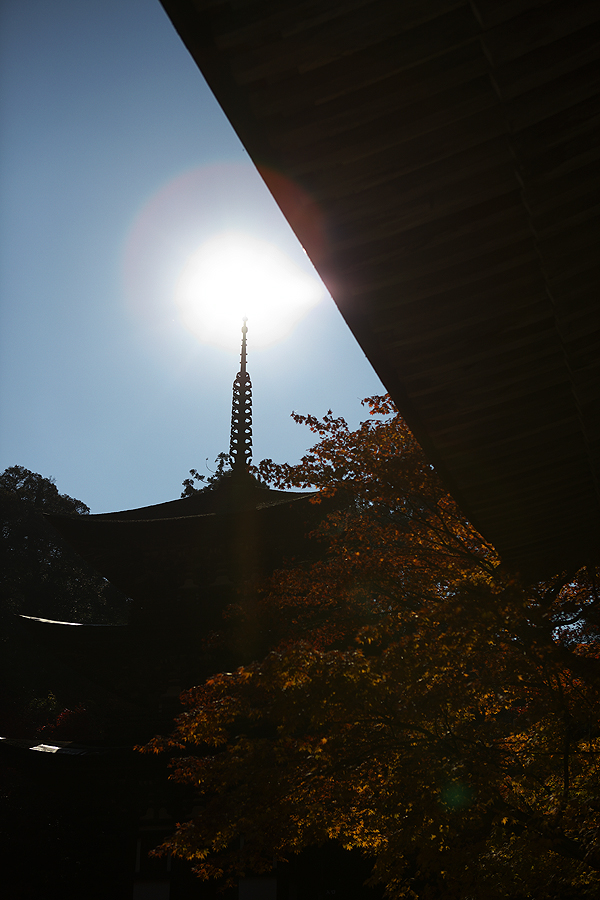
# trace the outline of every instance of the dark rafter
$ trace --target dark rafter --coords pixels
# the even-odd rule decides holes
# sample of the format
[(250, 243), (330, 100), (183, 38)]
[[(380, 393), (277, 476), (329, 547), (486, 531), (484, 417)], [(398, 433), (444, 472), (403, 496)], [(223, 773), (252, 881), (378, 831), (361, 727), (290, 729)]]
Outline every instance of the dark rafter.
[(230, 459), (234, 473), (247, 471), (250, 464), (252, 451), (252, 387), (250, 377), (246, 369), (246, 350), (247, 320), (244, 316), (242, 330), (241, 365), (233, 384), (233, 391), (230, 444)]

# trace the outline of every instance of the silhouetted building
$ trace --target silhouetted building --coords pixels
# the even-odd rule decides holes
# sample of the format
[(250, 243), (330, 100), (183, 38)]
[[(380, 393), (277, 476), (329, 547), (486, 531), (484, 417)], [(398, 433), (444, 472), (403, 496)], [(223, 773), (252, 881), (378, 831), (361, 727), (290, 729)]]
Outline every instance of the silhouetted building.
[[(49, 669), (95, 712), (99, 733), (94, 741), (83, 744), (46, 738), (41, 741), (3, 740), (3, 754), (39, 784), (40, 796), (54, 784), (72, 807), (69, 821), (81, 815), (81, 803), (90, 813), (89, 840), (96, 840), (94, 828), (113, 829), (121, 836), (112, 852), (116, 870), (111, 886), (112, 896), (137, 899), (213, 897), (215, 888), (197, 882), (183, 863), (148, 859), (148, 851), (170, 832), (176, 820), (192, 815), (189, 793), (168, 783), (165, 765), (133, 752), (133, 744), (145, 742), (158, 732), (171, 730), (173, 717), (180, 711), (179, 694), (216, 671), (229, 670), (264, 655), (272, 642), (267, 625), (259, 617), (259, 587), (266, 577), (292, 557), (308, 560), (320, 551), (308, 535), (330, 504), (311, 504), (314, 492), (294, 493), (267, 488), (250, 473), (252, 442), (252, 386), (246, 366), (246, 325), (244, 320), (240, 370), (234, 380), (230, 445), (231, 470), (191, 496), (149, 507), (91, 516), (49, 516), (51, 523), (88, 563), (131, 598), (129, 624), (122, 626), (97, 626), (53, 621), (36, 617), (21, 617), (23, 628)], [(242, 880), (239, 891), (240, 900), (269, 900), (294, 894), (288, 883), (308, 878), (305, 868), (295, 872), (289, 867), (270, 878)], [(317, 862), (314, 877), (325, 885), (336, 878), (331, 863)], [(83, 875), (76, 885), (96, 897)], [(88, 846), (87, 865), (92, 866), (95, 854)]]

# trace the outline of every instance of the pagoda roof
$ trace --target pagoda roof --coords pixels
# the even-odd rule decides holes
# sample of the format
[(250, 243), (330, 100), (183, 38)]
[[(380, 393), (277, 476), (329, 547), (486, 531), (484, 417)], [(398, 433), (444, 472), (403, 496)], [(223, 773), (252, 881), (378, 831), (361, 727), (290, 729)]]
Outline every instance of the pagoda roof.
[(542, 574), (584, 562), (600, 537), (600, 270), (598, 266), (600, 145), (599, 140), (600, 4), (591, 0), (359, 0), (339, 0), (324, 4), (297, 0), (233, 3), (228, 0), (161, 0), (166, 11), (365, 352), (415, 434), (466, 513), (510, 564)]
[[(80, 517), (75, 517), (75, 522), (84, 519), (88, 521), (143, 521), (187, 518), (196, 516), (229, 514), (251, 509), (263, 509), (305, 498), (315, 496), (315, 492), (294, 492), (272, 489), (260, 484), (251, 475), (242, 478), (226, 475), (213, 486), (209, 486), (187, 497), (139, 508)], [(50, 517), (54, 520), (65, 517)]]
[(122, 764), (124, 758), (128, 758), (135, 762), (137, 758), (131, 746), (127, 745), (119, 747), (107, 747), (81, 744), (71, 741), (55, 741), (51, 740), (43, 741), (32, 739), (22, 739), (0, 736), (0, 747), (4, 751), (22, 752), (31, 751), (64, 757), (78, 757), (110, 759)]
[(254, 578), (268, 574), (301, 545), (320, 512), (309, 502), (317, 496), (316, 492), (287, 492), (264, 487), (248, 474), (225, 476), (213, 486), (190, 497), (136, 509), (102, 514), (70, 516), (48, 515), (48, 519), (81, 556), (118, 588), (131, 597), (164, 597), (187, 588), (212, 585), (219, 578), (228, 580), (236, 570), (237, 577)]

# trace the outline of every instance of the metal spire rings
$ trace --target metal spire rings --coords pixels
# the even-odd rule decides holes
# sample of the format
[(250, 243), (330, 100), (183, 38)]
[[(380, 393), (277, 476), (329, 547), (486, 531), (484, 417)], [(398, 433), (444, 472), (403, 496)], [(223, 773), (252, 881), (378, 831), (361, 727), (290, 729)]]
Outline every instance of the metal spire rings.
[(240, 369), (233, 383), (233, 394), (230, 443), (230, 457), (233, 472), (246, 471), (251, 461), (252, 449), (252, 387), (250, 377), (246, 370), (246, 352), (247, 318), (244, 316), (242, 330), (241, 361)]

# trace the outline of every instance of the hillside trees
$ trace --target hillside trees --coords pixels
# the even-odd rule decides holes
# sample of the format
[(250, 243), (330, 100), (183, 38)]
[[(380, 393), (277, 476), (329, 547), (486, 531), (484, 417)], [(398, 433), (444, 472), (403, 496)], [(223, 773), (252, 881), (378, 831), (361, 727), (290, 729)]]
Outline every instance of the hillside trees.
[(201, 812), (179, 828), (163, 848), (192, 860), (200, 877), (233, 877), (251, 870), (263, 872), (307, 847), (332, 841), (360, 852), (373, 863), (372, 882), (384, 885), (389, 897), (525, 898), (598, 896), (600, 860), (599, 749), (599, 609), (596, 571), (558, 572), (550, 581), (529, 585), (504, 569), (493, 548), (478, 535), (446, 492), (406, 426), (386, 398), (370, 398), (370, 419), (352, 432), (342, 419), (296, 416), (318, 436), (318, 442), (297, 467), (261, 463), (260, 474), (282, 486), (317, 486), (323, 496), (337, 495), (340, 505), (317, 529), (324, 550), (317, 563), (292, 565), (274, 574), (262, 595), (263, 621), (273, 648), (265, 659), (214, 677), (184, 694), (185, 708), (172, 735), (155, 739), (145, 750), (173, 754), (173, 779), (191, 785)]

